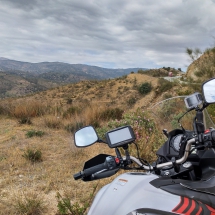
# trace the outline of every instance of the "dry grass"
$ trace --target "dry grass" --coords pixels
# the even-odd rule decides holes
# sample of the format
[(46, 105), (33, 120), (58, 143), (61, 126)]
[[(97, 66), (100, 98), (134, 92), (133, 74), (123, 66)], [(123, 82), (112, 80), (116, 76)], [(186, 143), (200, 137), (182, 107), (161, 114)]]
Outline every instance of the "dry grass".
[[(84, 161), (85, 161), (98, 154), (112, 151), (104, 145), (98, 144), (86, 149), (79, 149), (74, 147), (72, 135), (63, 129), (51, 129), (43, 124), (43, 118), (35, 118), (32, 125), (20, 125), (13, 119), (6, 118), (1, 116), (0, 125), (1, 129), (0, 134), (0, 174), (0, 209), (8, 214), (13, 214), (15, 209), (6, 206), (14, 203), (13, 194), (14, 190), (18, 193), (15, 195), (21, 195), (25, 189), (29, 192), (35, 192), (42, 195), (43, 193), (43, 200), (47, 205), (47, 212), (43, 214), (55, 214), (57, 210), (57, 202), (55, 196), (58, 191), (62, 194), (66, 193), (75, 201), (84, 201), (85, 191), (93, 188), (93, 183), (85, 183), (81, 181), (74, 181), (72, 175), (82, 169)], [(35, 149), (39, 148), (42, 153), (43, 162), (38, 163), (33, 163), (25, 159), (22, 155), (29, 148)], [(38, 128), (46, 133), (41, 137), (26, 138), (26, 130), (38, 130)]]
[[(124, 109), (128, 107), (126, 99), (132, 96), (136, 98), (136, 103), (134, 108), (143, 106), (152, 101), (155, 96), (153, 92), (144, 97), (139, 97), (138, 91), (133, 89), (134, 81), (137, 85), (147, 80), (156, 88), (157, 78), (146, 76), (139, 74), (132, 74), (122, 79), (105, 81), (96, 83), (84, 82), (63, 87), (36, 94), (29, 97), (14, 99), (8, 99), (1, 102), (0, 125), (0, 195), (0, 214), (15, 214), (14, 209), (10, 207), (14, 202), (14, 196), (22, 196), (23, 190), (29, 193), (35, 193), (41, 196), (44, 203), (47, 207), (43, 214), (54, 215), (57, 211), (57, 204), (56, 193), (65, 194), (71, 198), (73, 202), (78, 201), (82, 203), (86, 201), (86, 191), (91, 192), (95, 184), (99, 183), (98, 190), (105, 184), (110, 182), (115, 176), (99, 181), (86, 183), (81, 181), (75, 181), (72, 175), (83, 169), (84, 162), (101, 153), (111, 154), (115, 155), (115, 151), (102, 144), (96, 144), (88, 148), (81, 149), (75, 148), (73, 141), (73, 133), (67, 131), (73, 131), (80, 126), (91, 124), (102, 124), (104, 119), (101, 114), (112, 108), (118, 107)], [(42, 154), (42, 162), (37, 163), (33, 163), (26, 159), (22, 156), (27, 149), (40, 150)], [(34, 130), (45, 132), (42, 137), (35, 136), (31, 138), (26, 137), (26, 132)], [(23, 116), (31, 118), (32, 124), (19, 124), (17, 119)], [(66, 115), (65, 113), (72, 106), (79, 107), (81, 111)], [(123, 87), (120, 95), (117, 94), (119, 86)], [(99, 97), (95, 96), (95, 90), (99, 90)], [(107, 99), (107, 92), (110, 94)], [(68, 103), (70, 97), (72, 101)]]

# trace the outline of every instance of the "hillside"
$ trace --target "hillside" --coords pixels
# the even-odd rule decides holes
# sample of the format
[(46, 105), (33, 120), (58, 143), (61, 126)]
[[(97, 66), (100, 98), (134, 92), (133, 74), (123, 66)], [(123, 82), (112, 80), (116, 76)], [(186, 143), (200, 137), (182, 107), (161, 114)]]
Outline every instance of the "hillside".
[[(161, 98), (164, 93), (158, 94), (159, 89), (158, 84), (158, 78), (146, 75), (144, 74), (135, 73), (124, 76), (114, 79), (109, 80), (93, 81), (86, 80), (81, 82), (57, 87), (52, 89), (36, 93), (25, 97), (9, 99), (2, 100), (2, 102), (10, 101), (22, 103), (23, 100), (39, 100), (41, 103), (55, 106), (61, 104), (62, 108), (68, 104), (76, 106), (81, 106), (87, 103), (92, 103), (98, 106), (102, 105), (112, 107), (110, 106), (116, 107), (129, 108), (133, 107), (135, 108), (149, 105), (149, 102), (153, 102), (160, 94)], [(142, 96), (138, 91), (138, 87), (145, 82), (151, 83), (153, 88), (151, 92), (145, 96)]]
[(51, 62), (33, 63), (23, 62), (1, 58), (0, 59), (0, 73), (1, 79), (0, 98), (9, 97), (21, 96), (40, 91), (63, 85), (70, 83), (76, 83), (82, 80), (99, 80), (110, 79), (118, 77), (129, 74), (132, 71), (136, 72), (140, 68), (116, 69), (109, 69), (93, 66), (84, 65), (78, 64), (71, 64), (56, 62)]
[(38, 79), (33, 77), (33, 76), (26, 78), (18, 74), (14, 74), (6, 72), (0, 72), (0, 98), (13, 97), (22, 96), (36, 92), (42, 91), (59, 86), (60, 85), (51, 81), (46, 81), (42, 79)]
[(196, 82), (202, 82), (215, 76), (215, 48), (210, 48), (212, 49), (207, 49), (200, 57), (191, 63), (187, 69), (186, 76), (187, 78), (191, 78), (192, 79)]
[[(0, 105), (0, 169), (1, 173), (0, 178), (0, 214), (14, 214), (22, 209), (21, 205), (26, 205), (26, 202), (33, 202), (38, 203), (36, 207), (44, 212), (39, 214), (56, 215), (58, 202), (56, 197), (58, 193), (71, 201), (72, 203), (77, 202), (82, 205), (89, 201), (89, 195), (97, 191), (105, 184), (109, 183), (115, 176), (99, 181), (86, 183), (82, 181), (74, 181), (72, 175), (82, 169), (83, 163), (94, 156), (101, 153), (114, 154), (114, 150), (109, 149), (105, 144), (96, 144), (90, 148), (80, 149), (74, 147), (73, 135), (75, 130), (83, 126), (91, 124), (96, 127), (99, 134), (104, 133), (104, 127), (107, 122), (118, 123), (123, 114), (130, 114), (133, 124), (140, 115), (142, 120), (146, 120), (148, 123), (152, 121), (146, 110), (154, 103), (174, 95), (183, 94), (187, 89), (185, 85), (184, 87), (178, 82), (171, 82), (155, 77), (139, 73), (133, 73), (126, 76), (108, 80), (93, 81), (87, 80), (54, 88), (23, 97), (2, 99)], [(142, 157), (152, 159), (160, 141), (161, 129), (155, 135), (156, 129), (150, 132), (150, 139), (146, 141), (143, 137), (140, 145)], [(148, 94), (140, 94), (139, 89), (143, 83), (151, 83), (152, 89)], [(41, 159), (37, 162), (32, 162), (31, 153), (41, 152)], [(144, 138), (149, 134), (143, 133)], [(139, 107), (140, 112), (136, 112)], [(29, 205), (27, 210), (30, 211)], [(155, 142), (158, 142), (155, 147)]]

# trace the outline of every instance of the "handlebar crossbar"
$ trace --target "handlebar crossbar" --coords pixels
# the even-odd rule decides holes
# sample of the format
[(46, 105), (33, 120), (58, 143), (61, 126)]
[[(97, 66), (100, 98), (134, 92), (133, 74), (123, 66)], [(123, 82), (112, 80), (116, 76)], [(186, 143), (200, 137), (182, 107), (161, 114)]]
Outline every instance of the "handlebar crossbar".
[[(184, 156), (181, 158), (175, 161), (176, 164), (181, 164), (185, 162), (186, 161), (190, 151), (191, 147), (192, 144), (195, 143), (195, 138), (191, 138), (193, 139), (190, 139), (187, 143), (185, 150)], [(146, 170), (151, 170), (154, 168), (151, 165), (147, 166), (142, 164), (139, 159), (136, 158), (132, 156), (129, 156), (131, 157), (129, 158), (141, 167), (145, 169)], [(169, 161), (171, 162), (167, 162), (160, 164), (156, 165), (155, 168), (160, 169), (167, 166), (173, 165), (173, 162)]]

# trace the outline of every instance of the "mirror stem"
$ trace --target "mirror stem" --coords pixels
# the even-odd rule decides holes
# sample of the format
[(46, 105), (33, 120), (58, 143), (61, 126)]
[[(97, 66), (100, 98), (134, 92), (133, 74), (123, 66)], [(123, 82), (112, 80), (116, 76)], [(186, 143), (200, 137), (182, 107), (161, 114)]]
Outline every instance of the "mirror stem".
[(101, 139), (97, 139), (99, 140), (96, 142), (108, 144), (106, 142)]

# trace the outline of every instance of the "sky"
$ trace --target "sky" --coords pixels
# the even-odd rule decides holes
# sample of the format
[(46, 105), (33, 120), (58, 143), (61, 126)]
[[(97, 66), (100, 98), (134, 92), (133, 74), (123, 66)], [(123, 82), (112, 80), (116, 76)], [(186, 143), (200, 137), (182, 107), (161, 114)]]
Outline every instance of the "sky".
[(155, 68), (168, 67), (181, 68), (185, 71), (190, 62), (188, 55), (186, 53), (186, 48), (199, 48), (202, 50), (215, 45), (215, 0), (173, 0), (169, 1), (159, 0), (0, 0), (0, 57), (21, 61), (36, 63), (45, 61), (52, 62), (56, 61), (74, 64), (84, 64), (93, 65), (106, 68)]

